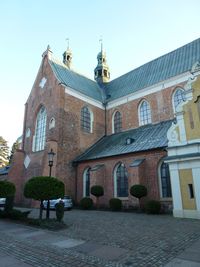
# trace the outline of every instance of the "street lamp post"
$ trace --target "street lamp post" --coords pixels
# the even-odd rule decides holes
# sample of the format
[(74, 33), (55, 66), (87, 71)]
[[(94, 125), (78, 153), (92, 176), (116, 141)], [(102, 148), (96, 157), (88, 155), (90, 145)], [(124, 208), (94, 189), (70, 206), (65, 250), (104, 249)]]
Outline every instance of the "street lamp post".
[(55, 152), (54, 154), (53, 150), (52, 148), (48, 154), (48, 158), (49, 162), (48, 166), (50, 167), (49, 172), (49, 177), (51, 177), (51, 173), (53, 164), (53, 159), (55, 155)]
[[(55, 152), (54, 154), (53, 150), (52, 148), (48, 154), (48, 159), (49, 163), (48, 161), (49, 165), (48, 163), (49, 169), (49, 177), (51, 177), (51, 173), (53, 164), (53, 159), (55, 155)], [(46, 218), (49, 219), (50, 202), (49, 198), (47, 202), (47, 203)]]

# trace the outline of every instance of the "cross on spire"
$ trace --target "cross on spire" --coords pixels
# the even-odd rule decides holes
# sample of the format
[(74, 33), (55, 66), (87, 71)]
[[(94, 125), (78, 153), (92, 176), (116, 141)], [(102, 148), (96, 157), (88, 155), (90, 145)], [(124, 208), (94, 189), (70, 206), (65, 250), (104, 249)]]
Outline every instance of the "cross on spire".
[(67, 44), (67, 49), (69, 49), (69, 38), (66, 38)]
[(101, 45), (101, 52), (103, 52), (103, 37), (101, 35), (99, 41)]

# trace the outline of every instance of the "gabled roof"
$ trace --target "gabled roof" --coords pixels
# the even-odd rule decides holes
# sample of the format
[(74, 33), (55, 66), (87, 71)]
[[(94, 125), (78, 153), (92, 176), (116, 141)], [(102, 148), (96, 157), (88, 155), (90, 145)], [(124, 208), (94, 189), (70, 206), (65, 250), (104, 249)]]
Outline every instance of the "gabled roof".
[(83, 94), (101, 102), (102, 102), (102, 91), (96, 82), (84, 76), (77, 73), (72, 70), (67, 68), (64, 64), (55, 59), (51, 58), (53, 59), (49, 59), (49, 61), (50, 65), (58, 80), (65, 85)]
[[(168, 121), (164, 121), (156, 124), (150, 124), (126, 131), (108, 136), (105, 136), (92, 146), (88, 149), (81, 155), (74, 160), (74, 162), (78, 162), (95, 159), (131, 153), (161, 148), (167, 147), (168, 140), (167, 139), (167, 132), (172, 123), (172, 119)], [(132, 138), (133, 142), (130, 144), (126, 144), (127, 138)]]
[(111, 96), (109, 100), (110, 101), (129, 94), (142, 89), (153, 85), (163, 81), (191, 70), (193, 64), (200, 60), (200, 38), (179, 48), (154, 60), (147, 63), (119, 77), (105, 85), (107, 89), (107, 94)]
[(110, 96), (109, 101), (122, 97), (158, 83), (191, 70), (192, 66), (200, 59), (200, 38), (179, 48), (173, 51), (147, 63), (121, 76), (110, 82), (102, 84), (100, 89), (100, 86), (94, 81), (67, 68), (64, 64), (60, 62), (55, 59), (49, 59), (49, 62), (58, 80), (65, 85), (79, 92), (96, 100), (103, 102), (104, 98), (104, 91)]

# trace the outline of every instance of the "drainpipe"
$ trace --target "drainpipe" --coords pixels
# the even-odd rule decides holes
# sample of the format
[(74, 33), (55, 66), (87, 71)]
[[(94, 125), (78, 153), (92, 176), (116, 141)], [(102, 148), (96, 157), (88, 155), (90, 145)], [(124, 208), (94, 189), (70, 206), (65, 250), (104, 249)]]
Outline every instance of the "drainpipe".
[(104, 119), (105, 121), (104, 120), (105, 126), (104, 130), (105, 129), (104, 135), (107, 136), (107, 101), (106, 101), (103, 103), (104, 109), (105, 107), (104, 112)]

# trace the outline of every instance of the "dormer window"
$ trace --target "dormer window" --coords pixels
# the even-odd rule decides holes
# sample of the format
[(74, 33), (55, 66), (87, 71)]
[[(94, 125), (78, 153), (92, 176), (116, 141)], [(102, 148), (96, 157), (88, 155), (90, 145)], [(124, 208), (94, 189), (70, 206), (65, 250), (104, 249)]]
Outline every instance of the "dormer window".
[(129, 145), (133, 143), (134, 142), (134, 138), (128, 137), (126, 139), (126, 145)]

